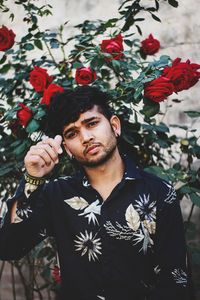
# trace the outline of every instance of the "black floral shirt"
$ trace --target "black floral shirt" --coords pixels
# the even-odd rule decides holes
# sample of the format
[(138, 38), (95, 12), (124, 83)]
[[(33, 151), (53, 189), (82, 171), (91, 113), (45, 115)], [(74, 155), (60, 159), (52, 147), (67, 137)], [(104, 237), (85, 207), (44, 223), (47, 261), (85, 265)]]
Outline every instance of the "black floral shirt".
[[(167, 182), (157, 177), (138, 169), (130, 158), (124, 156), (125, 172), (122, 180), (113, 190), (105, 202), (100, 195), (90, 184), (84, 174), (78, 173), (71, 177), (62, 177), (49, 182), (35, 191), (27, 198), (24, 193), (24, 183), (22, 182), (13, 198), (7, 204), (1, 216), (0, 243), (0, 258), (4, 260), (20, 259), (48, 235), (54, 236), (57, 246), (61, 272), (62, 283), (60, 299), (65, 300), (69, 299), (78, 300), (151, 300), (182, 300), (187, 299), (187, 281), (186, 248), (180, 207), (173, 187)], [(10, 224), (10, 211), (12, 203), (18, 199), (16, 223)]]

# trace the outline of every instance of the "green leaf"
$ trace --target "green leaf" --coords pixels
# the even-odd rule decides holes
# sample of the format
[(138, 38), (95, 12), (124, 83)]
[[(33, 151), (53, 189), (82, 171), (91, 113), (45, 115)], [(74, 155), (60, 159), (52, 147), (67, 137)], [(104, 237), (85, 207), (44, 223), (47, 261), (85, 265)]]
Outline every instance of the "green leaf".
[(141, 29), (137, 24), (136, 26), (137, 30), (140, 35), (142, 35), (142, 30)]
[(9, 162), (11, 163), (3, 163), (5, 164), (1, 163), (0, 170), (0, 176), (3, 176), (7, 174), (14, 169), (13, 163)]
[(74, 63), (73, 64), (73, 68), (76, 69), (84, 66), (83, 65), (81, 62), (76, 62)]
[(140, 112), (144, 115), (149, 118), (154, 116), (155, 115), (160, 111), (160, 107), (159, 103), (157, 103), (147, 99), (144, 99), (144, 106), (142, 110)]
[(136, 99), (136, 100), (140, 98), (142, 94), (144, 88), (142, 84), (141, 86), (139, 86), (136, 90), (134, 94), (134, 99)]
[(9, 17), (11, 20), (12, 22), (14, 19), (14, 14), (12, 12)]
[(35, 121), (36, 120), (40, 120), (43, 116), (47, 115), (46, 114), (45, 110), (44, 110), (40, 108), (39, 110), (38, 108), (38, 110), (34, 116)]
[(26, 140), (22, 140), (20, 144), (14, 149), (14, 153), (16, 156), (20, 156), (24, 154), (25, 154), (25, 151), (26, 153), (28, 147), (30, 143)]
[(50, 45), (52, 49), (56, 49), (59, 48), (60, 45), (58, 40), (54, 38), (50, 40)]
[(115, 70), (119, 71), (120, 67), (120, 62), (118, 60), (114, 60), (113, 58), (112, 63), (112, 64)]
[(34, 119), (32, 119), (28, 124), (26, 128), (26, 130), (28, 133), (32, 133), (38, 130), (40, 126), (39, 122)]
[(100, 59), (100, 58), (95, 57), (91, 60), (90, 65), (90, 67), (93, 69), (100, 69), (104, 64), (105, 60), (104, 59)]
[(128, 40), (129, 39), (124, 39), (125, 44), (129, 46), (130, 47), (132, 47), (132, 41)]
[(179, 4), (178, 5), (178, 1), (174, 0), (168, 0), (168, 3), (172, 6), (177, 8)]
[(157, 21), (160, 22), (161, 22), (160, 18), (155, 15), (151, 13), (152, 18)]
[(30, 43), (26, 43), (23, 47), (25, 50), (30, 51), (34, 49), (34, 45)]
[(7, 57), (5, 54), (4, 54), (0, 61), (0, 64), (2, 64), (6, 61)]
[(189, 117), (194, 118), (199, 117), (200, 116), (200, 112), (194, 111), (184, 111), (184, 113), (186, 113)]
[(10, 69), (11, 67), (11, 65), (9, 64), (4, 65), (0, 70), (0, 73), (3, 74), (7, 73)]
[(196, 205), (199, 207), (200, 207), (200, 195), (199, 195), (195, 193), (191, 193), (190, 196), (191, 201)]
[(145, 171), (153, 174), (163, 179), (168, 181), (169, 180), (169, 176), (167, 174), (164, 169), (158, 166), (151, 166), (146, 168), (145, 167)]
[(38, 49), (43, 50), (43, 46), (41, 41), (38, 39), (36, 40), (34, 40), (34, 44)]

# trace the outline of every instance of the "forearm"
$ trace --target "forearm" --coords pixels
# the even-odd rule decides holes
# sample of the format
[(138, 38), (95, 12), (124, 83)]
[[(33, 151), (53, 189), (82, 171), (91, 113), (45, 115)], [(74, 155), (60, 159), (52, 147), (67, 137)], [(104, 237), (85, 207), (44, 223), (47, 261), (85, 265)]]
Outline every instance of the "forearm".
[(27, 253), (37, 244), (45, 238), (45, 234), (41, 234), (48, 226), (47, 221), (47, 211), (45, 207), (45, 202), (44, 198), (42, 194), (42, 187), (39, 187), (40, 191), (36, 189), (35, 193), (29, 194), (30, 198), (26, 197), (25, 187), (25, 183), (23, 180), (14, 197), (7, 201), (7, 212), (4, 217), (0, 231), (0, 259), (5, 260), (18, 259), (22, 257)]

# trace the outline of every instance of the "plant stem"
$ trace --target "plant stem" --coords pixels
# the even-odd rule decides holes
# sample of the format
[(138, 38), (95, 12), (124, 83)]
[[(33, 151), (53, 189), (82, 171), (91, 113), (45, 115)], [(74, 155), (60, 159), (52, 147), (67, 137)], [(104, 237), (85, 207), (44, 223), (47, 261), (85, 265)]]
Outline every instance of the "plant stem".
[(59, 69), (59, 66), (56, 61), (54, 57), (48, 44), (44, 39), (44, 43), (47, 49), (49, 54), (52, 59), (52, 60), (57, 68)]
[(192, 204), (189, 215), (187, 221), (188, 222), (190, 222), (193, 212), (195, 204), (193, 202)]
[(5, 265), (5, 261), (3, 261), (1, 266), (0, 273), (0, 281), (1, 279)]

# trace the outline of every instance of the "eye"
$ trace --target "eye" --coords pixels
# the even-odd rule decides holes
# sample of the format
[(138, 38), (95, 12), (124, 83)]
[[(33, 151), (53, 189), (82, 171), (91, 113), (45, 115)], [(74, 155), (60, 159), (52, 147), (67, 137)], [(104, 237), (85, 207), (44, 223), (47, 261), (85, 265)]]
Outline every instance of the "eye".
[(76, 137), (77, 133), (76, 131), (72, 131), (68, 133), (65, 135), (66, 140), (67, 139), (72, 139)]
[(96, 120), (97, 121), (92, 121), (88, 123), (88, 127), (94, 127), (95, 126), (100, 122)]

